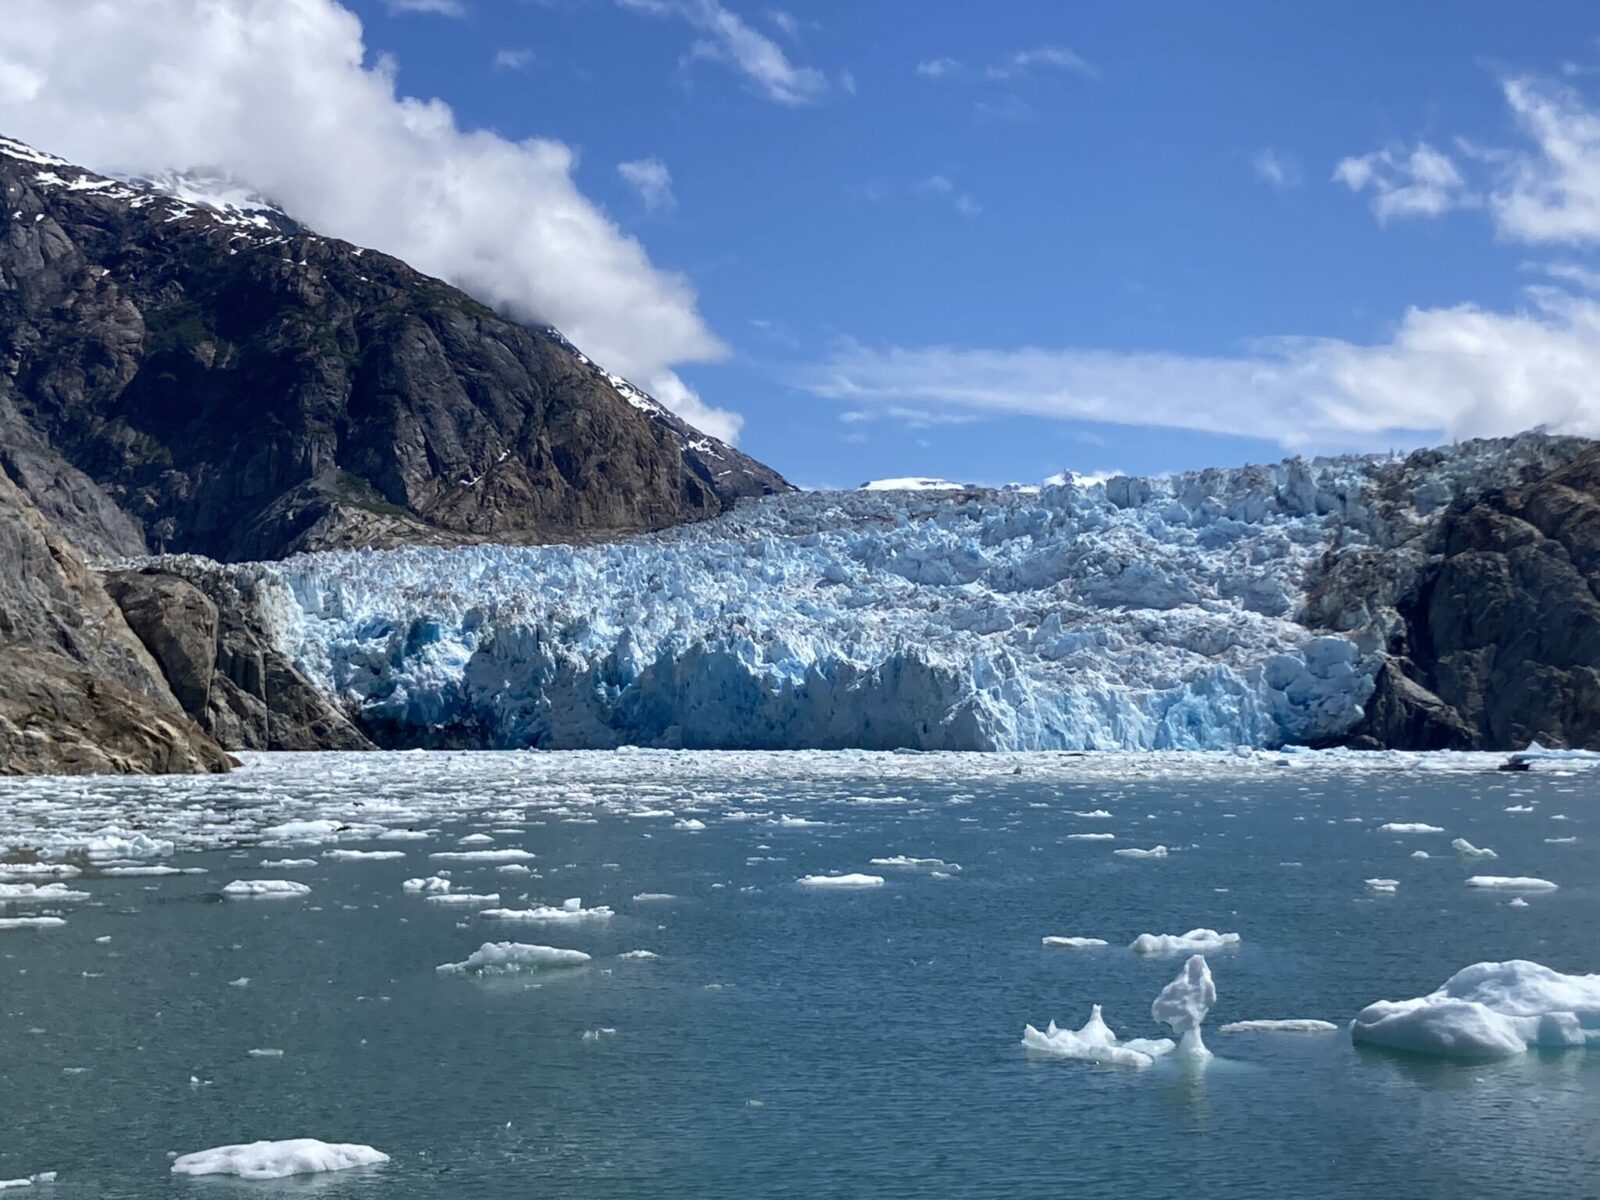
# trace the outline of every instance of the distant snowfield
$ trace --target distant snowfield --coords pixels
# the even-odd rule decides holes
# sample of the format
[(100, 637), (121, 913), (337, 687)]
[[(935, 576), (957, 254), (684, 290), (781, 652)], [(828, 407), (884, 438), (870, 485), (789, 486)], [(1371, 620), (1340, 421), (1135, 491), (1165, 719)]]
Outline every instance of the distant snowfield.
[(275, 639), (319, 687), (373, 719), (400, 728), (450, 730), (464, 742), (500, 748), (912, 748), (929, 750), (1218, 749), (1296, 744), (1338, 738), (1360, 719), (1382, 659), (1374, 645), (1309, 629), (1297, 621), (1316, 565), (1332, 544), (1404, 546), (1423, 533), (1455, 494), (1509, 483), (1536, 447), (1516, 441), (1508, 447), (1444, 450), (1425, 475), (1379, 459), (1343, 458), (996, 492), (919, 479), (878, 480), (866, 490), (796, 494), (745, 503), (714, 521), (611, 544), (333, 552), (235, 568), (263, 586)]

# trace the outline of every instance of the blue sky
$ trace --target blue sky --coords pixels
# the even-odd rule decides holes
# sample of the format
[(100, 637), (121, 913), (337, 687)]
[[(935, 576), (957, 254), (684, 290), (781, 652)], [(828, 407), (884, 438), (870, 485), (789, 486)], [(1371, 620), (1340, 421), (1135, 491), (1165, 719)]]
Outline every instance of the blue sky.
[[(747, 450), (805, 485), (846, 485), (893, 474), (1029, 482), (1060, 470), (1149, 472), (1281, 457), (1287, 452), (1380, 449), (1543, 424), (1600, 434), (1595, 246), (1600, 237), (1600, 14), (1592, 4), (1487, 2), (1078, 6), (1040, 0), (792, 3), (783, 8), (738, 0), (346, 0), (359, 19), (366, 76), (392, 71), (393, 96), (442, 100), (464, 188), (482, 168), (474, 131), (564, 145), (576, 212), (643, 246), (650, 296), (594, 299), (563, 320), (563, 288), (586, 272), (582, 254), (543, 259), (530, 304), (666, 394), (686, 384)], [(23, 132), (70, 143), (81, 135), (48, 83), (14, 109)], [(420, 262), (472, 285), (495, 254), (491, 245)], [(627, 314), (674, 304), (677, 333), (634, 332)], [(231, 143), (186, 127), (162, 142), (225, 158)], [(280, 0), (323, 33), (334, 0)], [(38, 58), (19, 67), (52, 81), (65, 67)], [(0, 32), (0, 118), (6, 111), (6, 35)], [(513, 229), (540, 223), (533, 210), (506, 215)], [(139, 0), (176, 11), (194, 0)], [(494, 300), (516, 283), (485, 283)]]

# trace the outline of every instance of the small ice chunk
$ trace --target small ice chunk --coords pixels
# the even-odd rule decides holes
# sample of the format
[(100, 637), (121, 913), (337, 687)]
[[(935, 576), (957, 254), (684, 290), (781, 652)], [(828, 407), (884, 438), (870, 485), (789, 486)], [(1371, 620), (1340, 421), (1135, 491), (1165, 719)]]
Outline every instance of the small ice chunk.
[(390, 1161), (389, 1156), (368, 1146), (355, 1144), (330, 1144), (313, 1139), (281, 1140), (224, 1146), (180, 1156), (172, 1164), (171, 1173), (186, 1175), (230, 1175), (253, 1180), (275, 1179), (304, 1174), (320, 1173), (381, 1164)]
[(498, 904), (501, 898), (499, 893), (476, 894), (468, 893), (438, 893), (425, 896), (425, 901), (432, 904), (455, 905), (491, 905)]
[(430, 859), (444, 861), (500, 863), (533, 861), (537, 856), (525, 850), (514, 848), (437, 852), (429, 855)]
[(613, 1036), (617, 1033), (617, 1029), (613, 1027), (601, 1027), (596, 1029), (586, 1030), (581, 1036), (581, 1040), (585, 1042), (598, 1042), (601, 1038)]
[(1312, 1033), (1335, 1032), (1340, 1028), (1336, 1023), (1315, 1019), (1266, 1019), (1264, 1020), (1245, 1020), (1228, 1023), (1220, 1026), (1218, 1031), (1224, 1033), (1278, 1032), (1283, 1033)]
[(162, 877), (184, 875), (197, 875), (206, 873), (205, 868), (181, 868), (163, 865), (128, 865), (98, 867), (99, 874), (109, 877)]
[(667, 902), (677, 900), (677, 896), (667, 893), (642, 892), (636, 894), (632, 897), (635, 902), (647, 903), (658, 902)]
[(1470, 877), (1466, 881), (1467, 887), (1521, 891), (1541, 891), (1556, 890), (1559, 885), (1541, 878), (1524, 876), (1509, 877), (1479, 875)]
[(1391, 822), (1379, 826), (1379, 832), (1406, 834), (1442, 833), (1446, 831), (1441, 827), (1419, 822)]
[(298, 869), (311, 868), (318, 865), (317, 860), (309, 858), (284, 858), (273, 860), (265, 860), (259, 865), (263, 869)]
[(1090, 937), (1068, 936), (1043, 936), (1042, 945), (1048, 948), (1068, 948), (1075, 949), (1101, 947), (1108, 945), (1106, 940)]
[(1499, 855), (1493, 850), (1486, 847), (1477, 847), (1464, 838), (1457, 837), (1451, 843), (1452, 848), (1464, 857), (1488, 859), (1496, 859)]
[(928, 857), (913, 857), (902, 855), (893, 856), (871, 858), (868, 863), (873, 866), (917, 870), (942, 871), (949, 873), (961, 871), (960, 865), (948, 863), (941, 859)]
[(581, 898), (571, 898), (558, 907), (541, 905), (526, 909), (493, 908), (485, 911), (480, 915), (493, 919), (528, 922), (557, 923), (569, 923), (593, 920), (610, 920), (614, 914), (612, 909), (605, 906), (583, 907)]
[(36, 917), (16, 917), (0, 918), (0, 930), (38, 928), (50, 928), (66, 926), (67, 922), (64, 918), (49, 916), (40, 916)]
[(247, 1051), (248, 1056), (258, 1058), (275, 1058), (282, 1057), (284, 1053), (283, 1049), (275, 1048), (253, 1048)]
[(1507, 907), (1518, 908), (1526, 908), (1530, 907), (1526, 899), (1519, 895), (1514, 897), (1507, 903)]
[(508, 942), (486, 942), (463, 962), (441, 964), (435, 970), (442, 974), (500, 974), (543, 969), (578, 966), (591, 960), (591, 956), (582, 951), (506, 941)]
[(1140, 934), (1130, 945), (1130, 949), (1139, 954), (1204, 953), (1239, 947), (1243, 939), (1238, 933), (1223, 933), (1207, 928), (1195, 928), (1181, 935), (1168, 935)]
[(450, 880), (440, 876), (435, 876), (412, 878), (405, 880), (402, 885), (404, 891), (414, 893), (444, 893), (450, 891), (452, 884)]
[(843, 874), (818, 874), (803, 876), (797, 881), (800, 885), (810, 887), (859, 888), (882, 886), (885, 881), (882, 876), (857, 873), (845, 873)]
[(473, 846), (490, 845), (496, 840), (491, 835), (480, 832), (475, 832), (459, 839), (458, 844), (462, 846)]
[(285, 880), (234, 880), (222, 889), (222, 895), (232, 898), (287, 898), (307, 895), (312, 890), (309, 886), (298, 882)]
[(1426, 850), (1416, 850), (1411, 853), (1410, 857), (1414, 859), (1423, 860), (1430, 859), (1431, 855)]
[(322, 857), (329, 860), (350, 862), (367, 861), (391, 861), (406, 858), (406, 852), (397, 850), (374, 850), (368, 851), (349, 849), (334, 849), (323, 852)]
[(1201, 1038), (1201, 1025), (1216, 999), (1216, 991), (1207, 962), (1201, 954), (1195, 954), (1188, 959), (1179, 974), (1165, 987), (1152, 1004), (1152, 1016), (1157, 1022), (1166, 1024), (1182, 1036), (1175, 1056), (1199, 1063), (1212, 1057)]
[(1111, 812), (1099, 808), (1088, 811), (1072, 811), (1071, 815), (1081, 818), (1090, 819), (1110, 819), (1114, 816)]
[(672, 826), (673, 829), (683, 831), (702, 831), (707, 828), (704, 822), (694, 818), (683, 818), (675, 821)]
[(1399, 885), (1399, 880), (1381, 878), (1369, 878), (1364, 881), (1367, 888), (1374, 892), (1389, 894), (1395, 893)]
[(58, 882), (44, 884), (20, 883), (12, 884), (0, 883), (0, 902), (27, 903), (42, 903), (80, 901), (90, 898), (91, 893), (69, 889), (66, 884)]
[(330, 819), (293, 821), (267, 827), (261, 830), (263, 840), (291, 842), (318, 842), (334, 839), (342, 826), (341, 822)]
[(652, 951), (640, 949), (619, 953), (618, 958), (624, 960), (644, 960), (655, 959), (659, 957), (657, 953)]
[(524, 864), (516, 863), (510, 863), (499, 866), (495, 868), (498, 873), (517, 875), (524, 875), (531, 874), (531, 869)]
[(1116, 835), (1109, 833), (1077, 833), (1065, 835), (1065, 841), (1111, 841), (1116, 839)]
[(1113, 851), (1113, 855), (1129, 858), (1142, 859), (1161, 859), (1167, 857), (1169, 852), (1166, 846), (1157, 844), (1154, 848), (1146, 849), (1134, 847), (1121, 848)]
[(1118, 1041), (1115, 1034), (1103, 1019), (1101, 1005), (1093, 1005), (1089, 1020), (1077, 1031), (1060, 1029), (1052, 1020), (1043, 1032), (1029, 1024), (1025, 1026), (1021, 1044), (1028, 1050), (1070, 1059), (1143, 1068), (1152, 1064), (1155, 1058), (1172, 1050), (1175, 1043), (1167, 1039)]

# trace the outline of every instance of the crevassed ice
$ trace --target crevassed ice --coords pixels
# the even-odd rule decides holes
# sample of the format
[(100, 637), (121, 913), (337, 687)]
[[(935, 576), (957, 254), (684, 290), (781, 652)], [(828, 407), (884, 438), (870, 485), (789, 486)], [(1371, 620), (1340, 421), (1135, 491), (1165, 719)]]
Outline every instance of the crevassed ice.
[(1372, 498), (1398, 467), (1354, 457), (1020, 491), (807, 493), (746, 503), (710, 522), (651, 536), (592, 546), (425, 548), (324, 553), (238, 569), (265, 583), (275, 636), (312, 680), (380, 723), (459, 730), (463, 740), (500, 747), (1067, 749), (1225, 748), (1300, 743), (1338, 736), (1361, 717), (1380, 659), (1345, 636), (1320, 635), (1295, 622), (1309, 570), (1332, 542), (1389, 544), (1420, 527), (1459, 489), (1508, 479), (1537, 446), (1518, 442), (1443, 451), (1409, 502), (1378, 516)]

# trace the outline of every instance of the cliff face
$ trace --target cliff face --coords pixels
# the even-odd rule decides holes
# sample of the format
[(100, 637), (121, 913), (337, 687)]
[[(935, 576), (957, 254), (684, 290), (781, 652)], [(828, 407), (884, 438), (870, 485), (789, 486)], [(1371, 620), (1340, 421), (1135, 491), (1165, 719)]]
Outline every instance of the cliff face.
[(737, 498), (789, 489), (778, 474), (681, 422), (653, 400), (592, 364), (552, 330), (523, 327), (394, 258), (315, 235), (274, 210), (202, 205), (104, 178), (0, 138), (0, 461), (68, 534), (94, 553), (193, 552), (224, 560), (276, 558), (301, 550), (432, 542), (584, 540), (660, 528), (713, 515)]
[(225, 771), (232, 760), (184, 712), (166, 684), (162, 674), (82, 556), (51, 525), (4, 471), (0, 471), (0, 702), (0, 774)]

